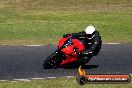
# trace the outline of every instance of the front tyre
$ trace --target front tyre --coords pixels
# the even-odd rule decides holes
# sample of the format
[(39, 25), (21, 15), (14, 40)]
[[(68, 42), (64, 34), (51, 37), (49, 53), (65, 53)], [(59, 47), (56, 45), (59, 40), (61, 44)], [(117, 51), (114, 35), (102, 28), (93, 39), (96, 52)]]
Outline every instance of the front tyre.
[(58, 54), (58, 53), (55, 52), (53, 53), (49, 56), (48, 56), (46, 60), (45, 60), (43, 65), (44, 69), (49, 69), (53, 68), (58, 67), (62, 60), (61, 59)]

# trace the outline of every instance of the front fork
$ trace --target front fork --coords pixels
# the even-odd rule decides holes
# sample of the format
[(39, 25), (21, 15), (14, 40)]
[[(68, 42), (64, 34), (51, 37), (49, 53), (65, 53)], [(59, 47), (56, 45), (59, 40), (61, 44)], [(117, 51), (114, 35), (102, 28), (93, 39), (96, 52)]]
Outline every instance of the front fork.
[(58, 50), (55, 51), (56, 55), (57, 53), (58, 61), (57, 59), (58, 65), (62, 65), (61, 64), (65, 59), (66, 58), (65, 54), (58, 49)]

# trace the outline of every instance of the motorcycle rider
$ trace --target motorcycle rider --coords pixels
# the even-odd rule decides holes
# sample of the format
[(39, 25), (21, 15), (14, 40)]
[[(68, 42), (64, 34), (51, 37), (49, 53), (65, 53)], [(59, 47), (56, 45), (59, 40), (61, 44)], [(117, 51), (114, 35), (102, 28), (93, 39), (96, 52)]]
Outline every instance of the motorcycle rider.
[(67, 34), (63, 35), (64, 38), (72, 35), (74, 37), (78, 39), (82, 42), (84, 43), (86, 50), (85, 50), (81, 52), (80, 51), (78, 55), (79, 61), (80, 62), (82, 62), (79, 64), (85, 65), (92, 57), (93, 56), (99, 55), (98, 54), (101, 48), (102, 43), (101, 36), (97, 30), (96, 30), (94, 26), (91, 25), (87, 27), (86, 28), (84, 31), (77, 33)]

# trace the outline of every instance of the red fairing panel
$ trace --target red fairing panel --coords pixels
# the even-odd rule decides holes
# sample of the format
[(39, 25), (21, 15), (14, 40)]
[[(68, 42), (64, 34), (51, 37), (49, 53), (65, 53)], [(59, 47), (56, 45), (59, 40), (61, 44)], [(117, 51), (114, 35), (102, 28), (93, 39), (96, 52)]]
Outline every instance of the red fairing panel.
[(78, 50), (79, 52), (84, 50), (85, 48), (84, 44), (80, 41), (77, 39), (73, 39), (72, 41), (75, 47), (79, 49)]
[(68, 38), (69, 37), (65, 38), (62, 38), (58, 43), (58, 47), (60, 48), (63, 44)]
[[(77, 59), (77, 55), (74, 51), (75, 46), (78, 50), (78, 52), (80, 52), (84, 50), (85, 48), (84, 44), (80, 41), (77, 39), (72, 39), (73, 44), (69, 46), (62, 49), (60, 50), (66, 55), (66, 59), (60, 64), (63, 65), (69, 63), (71, 63), (77, 61), (78, 57)], [(59, 49), (63, 44), (69, 37), (65, 38), (63, 38), (59, 41), (58, 45)]]

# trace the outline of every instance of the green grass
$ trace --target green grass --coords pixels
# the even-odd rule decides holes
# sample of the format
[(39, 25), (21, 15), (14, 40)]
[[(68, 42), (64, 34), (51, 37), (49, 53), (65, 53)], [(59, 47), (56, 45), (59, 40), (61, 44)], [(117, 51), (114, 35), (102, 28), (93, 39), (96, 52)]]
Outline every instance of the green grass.
[(0, 4), (0, 45), (18, 45), (39, 44), (56, 44), (58, 40), (62, 37), (63, 34), (68, 33), (77, 32), (81, 31), (90, 24), (94, 25), (100, 33), (101, 33), (103, 42), (122, 42), (120, 43), (132, 42), (132, 11), (131, 13), (132, 7), (132, 0), (68, 0), (64, 2), (64, 0), (2, 0)]
[(11, 82), (6, 82), (0, 83), (0, 88), (132, 88), (132, 82), (128, 84), (86, 84), (82, 86), (81, 86), (78, 84), (77, 84), (75, 76), (74, 78), (67, 78), (63, 77), (61, 78), (52, 79), (38, 80), (33, 80), (30, 82), (13, 82), (15, 83)]
[(18, 10), (25, 10), (34, 9), (41, 10), (39, 9), (46, 10), (114, 10), (112, 9), (117, 10), (130, 10), (131, 12), (132, 0), (1, 0), (0, 7), (2, 8), (6, 8)]
[(60, 39), (62, 35), (66, 33), (77, 32), (84, 30), (84, 28), (90, 24), (94, 25), (101, 34), (102, 36), (103, 42), (132, 42), (132, 12), (123, 11), (123, 12), (117, 11), (119, 12), (110, 11), (112, 12), (104, 11), (73, 11), (75, 12), (69, 11), (37, 11), (23, 12), (25, 13), (19, 12), (9, 11), (5, 10), (1, 10), (0, 13), (0, 44), (3, 45), (17, 45), (36, 44), (50, 44), (48, 43), (55, 44)]

